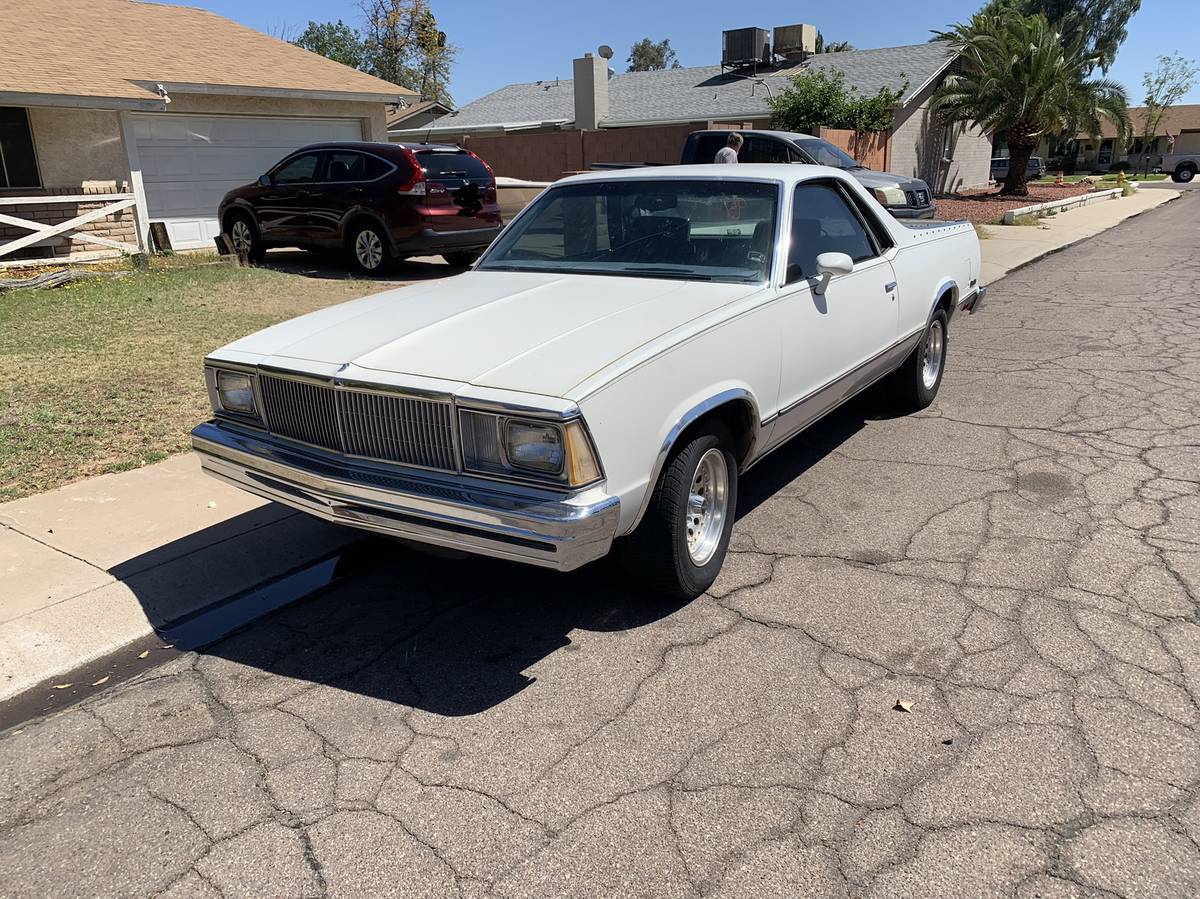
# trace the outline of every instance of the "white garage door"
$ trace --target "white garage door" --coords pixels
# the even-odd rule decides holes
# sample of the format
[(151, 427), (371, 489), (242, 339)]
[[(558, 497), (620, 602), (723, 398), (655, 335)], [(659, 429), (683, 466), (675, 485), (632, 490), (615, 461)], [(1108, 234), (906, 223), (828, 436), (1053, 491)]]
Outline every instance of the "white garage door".
[(290, 151), (321, 140), (362, 140), (361, 120), (247, 116), (142, 114), (134, 116), (135, 133), (151, 221), (164, 221), (174, 249), (212, 247), (219, 228), (216, 216), (219, 203), (228, 189), (254, 181)]

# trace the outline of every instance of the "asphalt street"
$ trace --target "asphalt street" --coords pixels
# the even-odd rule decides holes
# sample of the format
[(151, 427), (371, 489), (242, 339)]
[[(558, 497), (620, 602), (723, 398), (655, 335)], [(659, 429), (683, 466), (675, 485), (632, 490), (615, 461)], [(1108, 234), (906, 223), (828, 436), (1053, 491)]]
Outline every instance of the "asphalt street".
[(0, 735), (0, 895), (13, 896), (817, 897), (1183, 897), (1200, 895), (1200, 625), (1200, 198), (1193, 193), (997, 282), (982, 313), (953, 324), (947, 372), (938, 402), (919, 416), (891, 418), (867, 395), (746, 475), (728, 567), (709, 596), (672, 606), (636, 593), (610, 562), (563, 576), (491, 561), (433, 558), (370, 540), (343, 559), (342, 577), (333, 586), (199, 653), (187, 653), (77, 706)]

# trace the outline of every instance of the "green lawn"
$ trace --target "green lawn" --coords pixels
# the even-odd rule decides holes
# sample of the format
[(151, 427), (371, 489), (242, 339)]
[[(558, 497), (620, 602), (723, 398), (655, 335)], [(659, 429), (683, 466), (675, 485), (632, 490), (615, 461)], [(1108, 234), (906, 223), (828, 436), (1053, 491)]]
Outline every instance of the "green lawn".
[(131, 272), (113, 280), (78, 282), (62, 288), (0, 292), (0, 502), (58, 486), (81, 477), (138, 467), (187, 448), (189, 429), (209, 413), (201, 362), (206, 353), (240, 336), (304, 312), (383, 289), (386, 285), (348, 279), (320, 279), (262, 269), (188, 263), (177, 257), (165, 269)]

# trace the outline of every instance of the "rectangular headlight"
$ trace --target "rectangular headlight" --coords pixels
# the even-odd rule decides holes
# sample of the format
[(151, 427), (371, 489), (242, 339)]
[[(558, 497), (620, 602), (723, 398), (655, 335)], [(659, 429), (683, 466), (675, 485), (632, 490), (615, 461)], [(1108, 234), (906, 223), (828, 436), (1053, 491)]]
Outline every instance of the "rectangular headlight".
[(256, 416), (257, 412), (255, 403), (252, 379), (250, 375), (241, 372), (216, 370), (216, 392), (222, 410), (246, 416)]
[(884, 206), (907, 206), (907, 198), (904, 191), (900, 188), (895, 186), (888, 186), (874, 188), (874, 193), (877, 200)]
[(560, 474), (563, 469), (565, 453), (562, 430), (556, 425), (509, 419), (506, 430), (506, 451), (509, 462), (515, 468), (550, 474)]
[(600, 467), (585, 427), (578, 418), (564, 423), (508, 417), (483, 411), (461, 410), (459, 420), (464, 469), (478, 473), (544, 481), (553, 484), (573, 487), (593, 483), (601, 477)]

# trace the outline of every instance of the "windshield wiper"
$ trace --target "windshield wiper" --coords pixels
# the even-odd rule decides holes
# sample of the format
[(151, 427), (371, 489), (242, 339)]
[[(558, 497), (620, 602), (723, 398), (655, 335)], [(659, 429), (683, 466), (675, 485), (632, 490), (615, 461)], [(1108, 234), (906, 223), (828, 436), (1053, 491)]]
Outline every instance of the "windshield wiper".
[(620, 271), (636, 274), (654, 274), (663, 275), (690, 280), (710, 281), (714, 279), (709, 275), (685, 271), (673, 268), (646, 266), (638, 266), (636, 267), (623, 267)]

